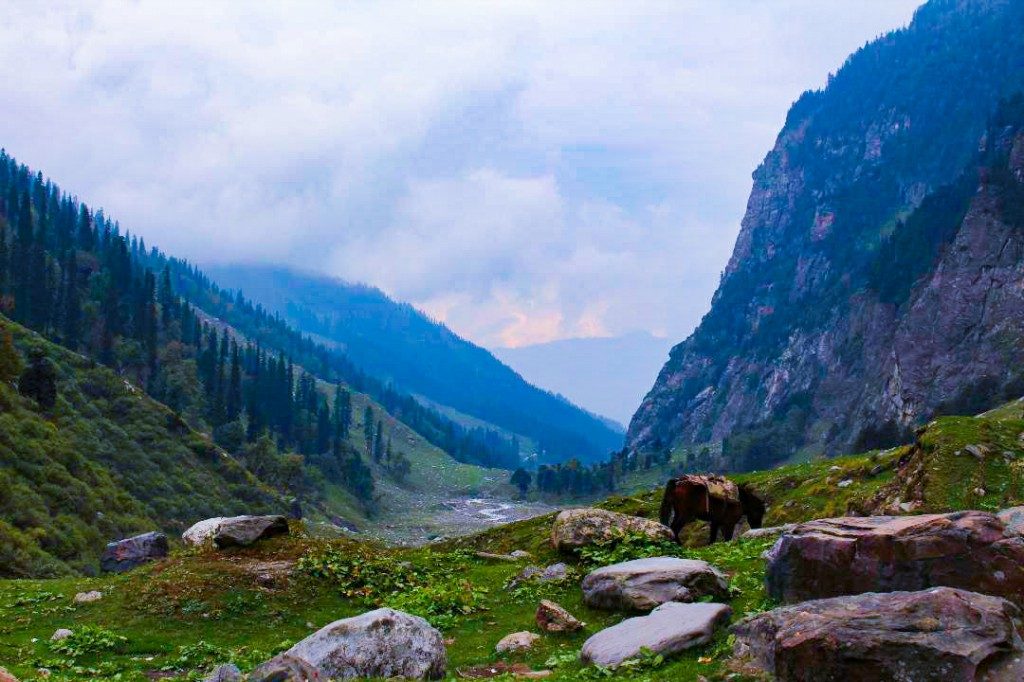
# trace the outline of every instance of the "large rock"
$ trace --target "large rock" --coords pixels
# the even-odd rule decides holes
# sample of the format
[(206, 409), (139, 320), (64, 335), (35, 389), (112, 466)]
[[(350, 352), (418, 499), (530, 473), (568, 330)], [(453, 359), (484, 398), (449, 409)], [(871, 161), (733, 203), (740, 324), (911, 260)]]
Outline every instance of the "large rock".
[(1014, 621), (1021, 616), (1019, 608), (1002, 598), (942, 587), (918, 592), (872, 593), (811, 601), (760, 614), (734, 625), (735, 653), (740, 662), (774, 675), (778, 682), (815, 682), (826, 680), (857, 682), (891, 680), (904, 682), (998, 680), (1020, 680), (1010, 672), (1024, 649)]
[(1024, 536), (1024, 506), (1020, 506), (1001, 510), (997, 515), (999, 519), (1004, 525), (1004, 533), (1008, 536)]
[(581, 508), (561, 511), (557, 516), (552, 527), (551, 536), (552, 545), (559, 550), (570, 550), (592, 544), (610, 541), (626, 533), (641, 533), (654, 540), (672, 541), (673, 537), (670, 529), (656, 521), (595, 508)]
[(169, 548), (166, 535), (159, 532), (151, 532), (108, 543), (100, 559), (100, 566), (102, 570), (109, 572), (125, 572), (143, 564), (167, 556)]
[(18, 682), (18, 679), (4, 668), (0, 666), (0, 682)]
[(182, 538), (186, 543), (195, 546), (212, 544), (220, 548), (235, 546), (248, 546), (261, 539), (289, 533), (287, 519), (282, 515), (273, 515), (257, 516), (243, 515), (234, 517), (215, 517), (198, 522), (184, 532)]
[(884, 516), (825, 519), (802, 524), (782, 535), (767, 554), (766, 585), (771, 596), (787, 603), (864, 592), (912, 591), (937, 586), (949, 586), (1005, 597), (1019, 604), (1024, 600), (1024, 538), (1004, 535), (1005, 525), (993, 514), (968, 510), (960, 513), (894, 517)]
[(219, 666), (212, 671), (204, 680), (204, 682), (241, 682), (242, 678), (241, 672), (237, 666), (231, 663), (227, 663)]
[(624, 562), (599, 568), (586, 576), (582, 582), (582, 587), (585, 604), (595, 608), (630, 611), (648, 611), (667, 602), (693, 602), (703, 597), (724, 598), (728, 596), (728, 580), (724, 574), (707, 562), (669, 557), (655, 557)]
[(383, 678), (436, 679), (445, 675), (447, 663), (446, 650), (440, 633), (422, 618), (387, 608), (382, 608), (350, 618), (335, 621), (302, 640), (286, 651), (262, 665), (250, 675), (249, 682), (303, 682), (307, 679), (326, 679)]
[(580, 656), (582, 661), (605, 667), (616, 667), (626, 660), (640, 655), (642, 649), (647, 649), (656, 654), (670, 655), (691, 647), (707, 643), (713, 636), (716, 628), (731, 616), (731, 608), (723, 604), (705, 603), (687, 604), (668, 602), (653, 610), (650, 614), (627, 619), (592, 636), (584, 643)]
[(794, 523), (784, 524), (780, 526), (766, 527), (755, 529), (750, 529), (742, 533), (741, 539), (759, 539), (777, 536), (790, 531), (798, 525)]

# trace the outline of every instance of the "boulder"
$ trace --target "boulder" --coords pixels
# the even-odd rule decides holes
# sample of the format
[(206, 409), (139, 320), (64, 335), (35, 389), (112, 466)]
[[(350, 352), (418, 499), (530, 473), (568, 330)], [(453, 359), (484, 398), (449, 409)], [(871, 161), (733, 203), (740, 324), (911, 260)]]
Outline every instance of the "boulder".
[(1004, 533), (1008, 536), (1024, 536), (1024, 506), (1020, 506), (1001, 510), (997, 515), (999, 519), (1004, 525)]
[(654, 540), (673, 541), (671, 530), (658, 522), (647, 519), (594, 508), (582, 508), (562, 511), (556, 516), (551, 533), (551, 542), (556, 550), (570, 550), (592, 544), (611, 541), (625, 533), (640, 533)]
[(693, 602), (703, 597), (724, 598), (728, 596), (728, 578), (708, 562), (670, 557), (655, 557), (624, 562), (599, 568), (585, 577), (581, 584), (585, 603), (594, 608), (628, 611), (648, 611), (667, 602)]
[(777, 526), (754, 529), (750, 529), (744, 532), (740, 537), (742, 539), (754, 539), (771, 537), (783, 534), (789, 532), (798, 525), (794, 523)]
[(235, 546), (248, 546), (261, 539), (289, 533), (287, 519), (282, 515), (273, 515), (257, 516), (243, 515), (234, 517), (215, 517), (198, 522), (184, 532), (182, 538), (188, 545), (199, 546), (211, 544), (219, 548)]
[(279, 682), (324, 679), (384, 678), (437, 679), (445, 674), (447, 663), (446, 650), (440, 633), (422, 618), (388, 608), (382, 608), (350, 618), (335, 621), (300, 641), (286, 651), (262, 665), (250, 675), (249, 682)]
[(865, 592), (914, 591), (936, 586), (948, 586), (1005, 597), (1019, 604), (1024, 602), (1024, 537), (1006, 537), (1004, 523), (992, 514), (974, 511), (948, 514), (901, 516), (847, 517), (814, 521), (800, 525), (782, 536), (767, 553), (766, 587), (772, 597), (786, 603)]
[(541, 600), (536, 611), (535, 618), (538, 626), (545, 632), (574, 632), (583, 628), (584, 624), (573, 616), (559, 604), (549, 600)]
[(568, 566), (563, 563), (557, 563), (541, 569), (540, 567), (531, 565), (525, 567), (510, 581), (509, 586), (513, 588), (531, 581), (536, 581), (542, 583), (563, 581), (568, 578)]
[(214, 669), (204, 680), (204, 682), (239, 682), (243, 679), (239, 668), (231, 663), (223, 664)]
[(531, 649), (539, 639), (539, 635), (528, 631), (522, 631), (507, 635), (498, 642), (495, 648), (497, 653), (514, 653)]
[(736, 638), (734, 652), (739, 663), (773, 675), (779, 682), (807, 682), (825, 680), (864, 682), (880, 680), (948, 682), (1021, 679), (1008, 672), (1018, 665), (1024, 647), (1014, 621), (1022, 615), (1016, 606), (1001, 598), (945, 587), (922, 591), (873, 593), (810, 601), (753, 616), (733, 626)]
[(60, 641), (65, 639), (69, 637), (73, 634), (72, 630), (65, 628), (60, 628), (55, 630), (51, 637), (51, 641)]
[(212, 543), (212, 538), (221, 521), (225, 520), (228, 517), (213, 517), (198, 522), (189, 527), (181, 536), (184, 543), (191, 546), (204, 546)]
[(688, 648), (705, 644), (711, 640), (717, 627), (729, 619), (731, 612), (730, 607), (722, 604), (706, 603), (687, 604), (668, 602), (653, 610), (650, 614), (627, 619), (592, 636), (584, 643), (580, 656), (582, 662), (606, 667), (616, 667), (624, 661), (639, 656), (643, 648), (655, 654), (671, 655)]
[(0, 682), (18, 682), (18, 679), (4, 668), (0, 666)]
[(103, 593), (99, 591), (89, 591), (87, 592), (80, 592), (75, 595), (73, 599), (74, 603), (79, 604), (84, 604), (98, 601), (103, 598)]
[(166, 535), (159, 532), (150, 532), (107, 544), (105, 550), (100, 559), (100, 566), (103, 571), (112, 572), (125, 572), (143, 564), (167, 556), (169, 548)]

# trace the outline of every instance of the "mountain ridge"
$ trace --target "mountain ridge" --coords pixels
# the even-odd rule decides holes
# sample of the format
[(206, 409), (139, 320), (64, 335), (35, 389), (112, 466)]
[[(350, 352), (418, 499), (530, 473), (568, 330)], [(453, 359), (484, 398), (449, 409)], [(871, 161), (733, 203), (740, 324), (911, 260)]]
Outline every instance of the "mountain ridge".
[[(899, 440), (947, 401), (955, 401), (956, 381), (931, 391), (925, 383), (904, 395), (898, 372), (887, 387), (877, 370), (887, 366), (884, 328), (907, 313), (888, 289), (908, 290), (908, 284), (891, 261), (897, 244), (917, 257), (916, 275), (932, 273), (944, 244), (935, 234), (951, 237), (962, 228), (956, 214), (972, 196), (980, 146), (1001, 101), (1024, 88), (1024, 6), (999, 0), (969, 3), (935, 0), (918, 9), (909, 27), (885, 35), (853, 54), (822, 91), (806, 92), (793, 106), (774, 147), (757, 170), (740, 233), (709, 311), (693, 335), (673, 349), (653, 388), (631, 421), (627, 441), (630, 451), (670, 449), (686, 443), (724, 441), (722, 468), (760, 468), (801, 451), (807, 455)], [(995, 358), (980, 354), (970, 357), (966, 376), (979, 375)], [(932, 304), (928, 324), (955, 312)], [(978, 391), (992, 401), (1004, 398), (1002, 390)], [(865, 352), (866, 337), (875, 345)]]

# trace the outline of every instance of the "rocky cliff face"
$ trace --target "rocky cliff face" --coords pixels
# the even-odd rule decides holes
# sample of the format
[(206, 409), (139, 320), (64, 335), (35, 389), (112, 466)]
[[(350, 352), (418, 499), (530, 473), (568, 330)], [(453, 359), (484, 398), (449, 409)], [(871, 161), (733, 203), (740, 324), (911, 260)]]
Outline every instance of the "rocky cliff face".
[(746, 468), (769, 465), (803, 447), (824, 451), (877, 446), (894, 440), (938, 411), (978, 408), (1013, 391), (1024, 392), (1024, 236), (1012, 204), (1024, 159), (1017, 109), (1003, 101), (1024, 87), (1024, 3), (979, 0), (975, 2), (933, 1), (919, 10), (911, 26), (882, 38), (854, 54), (823, 91), (805, 94), (793, 107), (776, 144), (757, 171), (738, 240), (710, 310), (694, 334), (676, 348), (631, 423), (627, 441), (630, 450), (661, 449), (683, 443), (725, 440), (723, 467)]

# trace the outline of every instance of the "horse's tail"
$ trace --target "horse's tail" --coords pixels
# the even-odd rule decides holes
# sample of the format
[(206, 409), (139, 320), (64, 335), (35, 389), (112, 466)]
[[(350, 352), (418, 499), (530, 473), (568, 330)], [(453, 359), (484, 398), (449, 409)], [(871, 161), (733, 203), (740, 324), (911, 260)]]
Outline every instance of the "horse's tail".
[(660, 509), (660, 522), (664, 525), (669, 525), (672, 517), (673, 507), (673, 502), (674, 490), (676, 485), (677, 479), (671, 477), (666, 484)]

